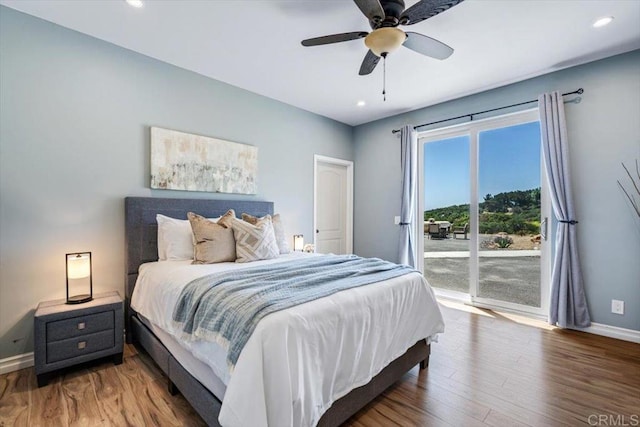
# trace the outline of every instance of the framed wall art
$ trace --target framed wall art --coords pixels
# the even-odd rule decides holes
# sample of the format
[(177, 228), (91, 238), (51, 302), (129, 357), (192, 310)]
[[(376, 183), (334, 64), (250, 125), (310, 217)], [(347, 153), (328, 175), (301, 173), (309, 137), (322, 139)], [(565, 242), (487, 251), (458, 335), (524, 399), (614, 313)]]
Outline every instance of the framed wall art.
[(258, 148), (250, 145), (232, 142), (215, 138), (197, 135), (151, 126), (151, 188), (158, 189), (246, 194), (257, 194), (256, 182), (258, 162)]

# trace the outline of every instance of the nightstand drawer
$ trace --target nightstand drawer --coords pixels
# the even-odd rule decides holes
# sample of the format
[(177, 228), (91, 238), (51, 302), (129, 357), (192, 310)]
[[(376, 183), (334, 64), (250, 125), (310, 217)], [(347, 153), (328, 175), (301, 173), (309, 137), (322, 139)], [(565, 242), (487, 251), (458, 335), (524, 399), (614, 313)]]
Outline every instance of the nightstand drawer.
[(114, 315), (112, 310), (100, 313), (76, 317), (68, 319), (50, 322), (47, 323), (46, 340), (49, 343), (56, 341), (69, 339), (74, 337), (87, 335), (106, 330), (112, 330), (114, 327)]
[(111, 348), (115, 346), (114, 337), (114, 329), (109, 330), (92, 334), (65, 340), (53, 342), (47, 344), (47, 363), (53, 363), (58, 361), (70, 359), (79, 356)]

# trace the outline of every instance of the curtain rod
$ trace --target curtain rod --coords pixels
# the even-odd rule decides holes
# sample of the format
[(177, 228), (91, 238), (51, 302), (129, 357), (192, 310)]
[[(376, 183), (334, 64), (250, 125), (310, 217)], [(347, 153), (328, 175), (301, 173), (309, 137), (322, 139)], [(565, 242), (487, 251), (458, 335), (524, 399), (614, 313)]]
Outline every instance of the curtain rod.
[[(500, 107), (482, 111), (473, 113), (466, 114), (459, 116), (441, 120), (414, 126), (414, 130), (418, 129), (418, 128), (449, 121), (464, 118), (468, 116), (472, 122), (473, 116), (504, 109), (528, 104), (539, 101), (536, 99)], [(584, 88), (580, 88), (574, 91), (562, 94), (562, 96), (577, 94), (584, 94)], [(400, 129), (396, 129), (392, 130), (393, 134), (400, 132)]]

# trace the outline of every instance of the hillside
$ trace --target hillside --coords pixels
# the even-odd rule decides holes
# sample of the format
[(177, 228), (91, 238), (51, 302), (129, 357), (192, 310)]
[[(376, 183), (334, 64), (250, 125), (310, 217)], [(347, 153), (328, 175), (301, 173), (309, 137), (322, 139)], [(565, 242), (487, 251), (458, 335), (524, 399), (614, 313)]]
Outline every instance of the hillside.
[[(479, 233), (484, 234), (495, 234), (499, 232), (522, 235), (539, 233), (540, 219), (540, 187), (531, 190), (505, 192), (494, 195), (488, 194), (484, 196), (484, 200), (479, 205), (480, 214)], [(424, 220), (426, 221), (430, 218), (437, 220), (445, 220), (451, 222), (454, 227), (460, 227), (469, 222), (469, 204), (456, 205), (424, 211)]]

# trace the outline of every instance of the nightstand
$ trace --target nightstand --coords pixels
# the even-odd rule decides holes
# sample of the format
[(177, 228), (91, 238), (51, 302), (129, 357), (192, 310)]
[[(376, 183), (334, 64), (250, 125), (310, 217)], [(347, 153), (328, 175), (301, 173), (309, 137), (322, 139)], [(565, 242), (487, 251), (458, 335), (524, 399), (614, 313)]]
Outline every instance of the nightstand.
[(93, 301), (74, 305), (66, 304), (64, 299), (60, 300), (43, 302), (38, 305), (34, 319), (34, 346), (35, 364), (38, 386), (46, 385), (53, 371), (107, 356), (113, 356), (115, 365), (122, 363), (123, 351), (123, 301), (116, 291), (95, 295)]

